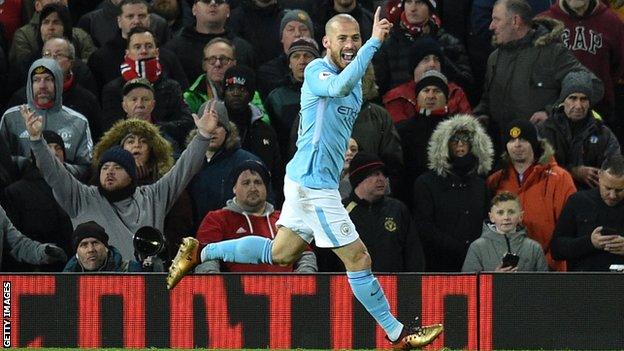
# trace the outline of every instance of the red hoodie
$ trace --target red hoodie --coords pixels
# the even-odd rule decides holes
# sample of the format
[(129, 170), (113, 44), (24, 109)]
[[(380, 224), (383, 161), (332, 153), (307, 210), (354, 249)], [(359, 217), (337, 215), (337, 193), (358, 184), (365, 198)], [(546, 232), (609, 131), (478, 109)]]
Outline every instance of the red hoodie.
[(609, 9), (601, 2), (597, 1), (597, 5), (581, 18), (577, 17), (575, 13), (570, 14), (559, 0), (549, 8), (550, 9), (539, 15), (554, 18), (563, 22), (565, 27), (564, 33), (562, 37), (564, 45), (571, 50), (577, 59), (603, 81), (605, 90), (604, 100), (610, 105), (615, 103), (614, 84), (624, 75), (624, 24), (613, 11)]

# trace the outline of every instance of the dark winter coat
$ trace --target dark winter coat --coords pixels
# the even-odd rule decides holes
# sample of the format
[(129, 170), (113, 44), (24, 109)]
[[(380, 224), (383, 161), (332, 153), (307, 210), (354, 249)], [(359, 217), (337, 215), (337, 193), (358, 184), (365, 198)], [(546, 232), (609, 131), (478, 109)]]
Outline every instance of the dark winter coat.
[(237, 63), (251, 67), (255, 67), (255, 59), (253, 49), (250, 43), (229, 31), (219, 34), (205, 34), (199, 33), (195, 30), (195, 26), (190, 26), (184, 28), (180, 33), (167, 42), (164, 47), (174, 53), (177, 57), (185, 73), (187, 79), (192, 80), (204, 73), (203, 67), (204, 49), (205, 45), (211, 40), (217, 37), (225, 38), (231, 41), (236, 49), (236, 57)]
[(300, 109), (300, 101), (302, 82), (295, 81), (291, 74), (287, 83), (272, 90), (265, 101), (265, 105), (272, 125), (277, 135), (280, 147), (282, 159), (285, 161), (290, 159), (289, 148), (293, 123), (298, 120), (298, 116)]
[(271, 91), (282, 85), (288, 84), (289, 78), (291, 72), (289, 68), (289, 61), (287, 56), (285, 53), (281, 53), (276, 57), (261, 65), (257, 71), (257, 76), (258, 90), (263, 101), (265, 101)]
[[(429, 171), (417, 178), (413, 190), (414, 203), (413, 214), (421, 236), (426, 257), (427, 271), (454, 272), (461, 271), (469, 245), (481, 235), (483, 221), (487, 216), (489, 205), (489, 194), (484, 177), (491, 169), (493, 157), (493, 149), (491, 141), (477, 120), (469, 115), (460, 115), (443, 122), (438, 127), (430, 139), (428, 149)], [(462, 176), (455, 171), (449, 154), (448, 141), (457, 130), (467, 130), (472, 132), (471, 154), (476, 159), (472, 169)]]
[(624, 264), (624, 256), (614, 254), (595, 248), (591, 242), (591, 233), (599, 226), (615, 229), (619, 233), (624, 233), (624, 202), (620, 202), (614, 206), (607, 206), (602, 199), (598, 189), (592, 189), (575, 193), (569, 197), (558, 219), (551, 244), (552, 255), (556, 259), (567, 260), (568, 271), (608, 271), (611, 264)]
[(231, 13), (228, 23), (227, 28), (236, 33), (252, 45), (256, 58), (256, 63), (258, 66), (280, 55), (284, 51), (281, 41), (280, 24), (284, 12), (279, 4), (272, 5), (262, 8), (256, 6), (253, 0), (245, 0), (235, 9)]
[[(99, 268), (96, 272), (127, 272), (131, 271), (129, 266), (129, 262), (123, 259), (119, 251), (113, 246), (109, 246), (108, 251), (107, 258), (103, 266)], [(63, 270), (65, 272), (91, 272), (85, 270), (79, 262), (75, 254), (66, 264)]]

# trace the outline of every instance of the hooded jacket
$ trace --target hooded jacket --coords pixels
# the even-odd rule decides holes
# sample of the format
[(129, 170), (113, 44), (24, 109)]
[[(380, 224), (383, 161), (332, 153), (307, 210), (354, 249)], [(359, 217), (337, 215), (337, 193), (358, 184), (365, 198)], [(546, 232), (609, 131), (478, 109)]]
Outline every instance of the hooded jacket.
[[(469, 115), (459, 115), (440, 123), (429, 140), (428, 153), (428, 171), (416, 179), (413, 190), (414, 218), (422, 238), (426, 259), (427, 271), (446, 271), (455, 272), (460, 271), (470, 243), (481, 235), (483, 220), (487, 217), (488, 205), (490, 196), (483, 178), (491, 169), (493, 160), (493, 147), (489, 137), (476, 119)], [(470, 154), (474, 157), (474, 164), (464, 175), (455, 170), (449, 154), (449, 140), (458, 130), (464, 130), (472, 134)]]
[[(505, 128), (510, 121), (519, 118), (528, 119), (537, 111), (551, 111), (553, 106), (558, 100), (563, 79), (569, 71), (585, 69), (566, 47), (560, 44), (564, 27), (562, 23), (556, 20), (548, 18), (535, 18), (531, 24), (531, 29), (525, 37), (499, 46), (488, 58), (483, 94), (480, 103), (473, 111), (475, 115), (485, 115), (490, 116), (490, 122), (495, 124), (494, 128)], [(530, 234), (532, 228), (528, 228)]]
[[(462, 272), (470, 272), (493, 271), (501, 265), (503, 256), (508, 252), (507, 242), (504, 235), (496, 232), (494, 225), (490, 223), (483, 223), (483, 229), (481, 237), (474, 241), (470, 246), (462, 268)], [(541, 246), (535, 241), (529, 238), (524, 228), (520, 227), (514, 232), (507, 234), (511, 251), (520, 257), (517, 267), (519, 271), (548, 271), (548, 267)]]
[(604, 84), (605, 91), (604, 100), (610, 105), (615, 104), (614, 84), (624, 75), (624, 23), (599, 0), (591, 0), (586, 14), (580, 17), (564, 5), (562, 0), (558, 0), (549, 9), (539, 15), (553, 18), (563, 22), (565, 27), (561, 36), (565, 47), (569, 49), (582, 64), (597, 75)]
[[(67, 167), (73, 175), (80, 177), (84, 175), (91, 161), (92, 155), (93, 143), (87, 118), (81, 114), (69, 108), (62, 105), (63, 81), (63, 75), (57, 63), (51, 59), (42, 58), (33, 63), (28, 73), (28, 78), (26, 87), (28, 107), (38, 115), (43, 116), (43, 130), (52, 130), (61, 136), (65, 144), (65, 161)], [(0, 135), (8, 144), (11, 154), (30, 158), (30, 146), (29, 137), (18, 106), (14, 106), (5, 112), (0, 123)], [(47, 109), (39, 109), (34, 102), (32, 87), (32, 78), (33, 70), (39, 66), (43, 66), (52, 72), (54, 78), (55, 98), (53, 106)]]
[[(578, 166), (587, 166), (599, 168), (606, 159), (612, 156), (620, 153), (620, 146), (616, 137), (610, 129), (606, 126), (602, 120), (594, 115), (591, 110), (585, 118), (585, 124), (573, 135), (569, 120), (564, 111), (563, 106), (561, 106), (556, 109), (551, 117), (539, 125), (540, 136), (548, 140), (551, 145), (555, 148), (555, 156), (557, 163), (568, 170)], [(587, 186), (584, 184), (576, 184), (580, 186)]]
[(548, 264), (553, 270), (566, 271), (565, 261), (556, 261), (551, 257), (550, 247), (554, 229), (563, 208), (569, 196), (576, 192), (576, 188), (570, 174), (556, 163), (552, 146), (544, 138), (540, 142), (543, 150), (542, 154), (524, 174), (524, 179), (521, 184), (518, 179), (518, 174), (510, 160), (507, 151), (503, 156), (505, 167), (491, 175), (487, 180), (488, 187), (494, 192), (510, 191), (519, 197), (524, 214), (523, 223), (527, 230), (528, 236), (540, 243), (546, 255)]
[(134, 256), (132, 239), (137, 230), (144, 226), (151, 226), (163, 232), (165, 216), (178, 198), (194, 175), (199, 171), (210, 141), (198, 134), (190, 143), (173, 168), (161, 178), (153, 184), (137, 187), (132, 195), (115, 202), (110, 202), (99, 190), (97, 186), (88, 186), (81, 183), (71, 176), (52, 154), (48, 150), (46, 142), (42, 139), (30, 142), (34, 155), (40, 161), (38, 166), (47, 182), (52, 187), (55, 198), (70, 217), (74, 226), (92, 220), (102, 225), (110, 238), (110, 244), (118, 248), (124, 259), (132, 260)]
[[(197, 233), (197, 239), (203, 244), (215, 243), (226, 240), (235, 239), (250, 235), (261, 236), (273, 240), (277, 234), (277, 228), (276, 223), (280, 215), (280, 211), (274, 209), (273, 205), (267, 202), (264, 211), (261, 215), (248, 214), (233, 198), (227, 201), (226, 206), (219, 210), (209, 212), (203, 219)], [(210, 265), (206, 265), (207, 261), (195, 270), (198, 272), (217, 272), (221, 271), (228, 272), (317, 272), (315, 254), (308, 250), (294, 265), (284, 267), (276, 265), (260, 264), (247, 264), (220, 262), (214, 262)]]

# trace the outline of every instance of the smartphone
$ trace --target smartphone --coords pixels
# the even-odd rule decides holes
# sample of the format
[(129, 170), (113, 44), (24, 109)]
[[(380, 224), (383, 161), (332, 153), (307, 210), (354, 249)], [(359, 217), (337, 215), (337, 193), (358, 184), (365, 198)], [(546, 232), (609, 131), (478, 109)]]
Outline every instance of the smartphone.
[(618, 231), (613, 228), (607, 227), (603, 227), (601, 230), (601, 235), (620, 235), (618, 234), (622, 231)]
[(519, 256), (513, 253), (507, 252), (509, 253), (506, 253), (502, 260), (502, 268), (507, 267), (516, 267), (518, 264), (519, 260)]

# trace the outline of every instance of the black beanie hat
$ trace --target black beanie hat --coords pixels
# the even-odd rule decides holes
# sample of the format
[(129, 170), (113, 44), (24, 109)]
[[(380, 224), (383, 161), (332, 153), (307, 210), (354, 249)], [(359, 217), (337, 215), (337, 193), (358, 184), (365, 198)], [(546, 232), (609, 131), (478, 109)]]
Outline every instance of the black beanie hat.
[(363, 181), (377, 170), (381, 170), (386, 175), (386, 167), (382, 160), (375, 154), (361, 151), (353, 157), (349, 166), (349, 179), (352, 189), (354, 189)]
[(102, 166), (107, 162), (114, 162), (118, 164), (125, 169), (134, 182), (137, 180), (137, 173), (135, 160), (132, 154), (118, 145), (115, 145), (104, 152), (100, 160), (98, 170), (101, 170)]
[(417, 82), (415, 87), (416, 95), (418, 95), (421, 90), (428, 86), (435, 86), (439, 88), (443, 92), (448, 102), (449, 91), (447, 79), (443, 74), (437, 71), (433, 70), (429, 70), (423, 74), (421, 79)]
[(42, 133), (43, 137), (49, 145), (50, 144), (56, 144), (60, 146), (62, 148), (64, 156), (66, 155), (66, 151), (64, 141), (60, 135), (53, 131), (49, 130), (44, 130)]
[(443, 55), (442, 48), (438, 41), (428, 36), (426, 36), (417, 40), (410, 46), (408, 58), (409, 62), (408, 67), (409, 70), (408, 73), (410, 77), (413, 75), (413, 71), (424, 58), (429, 55), (436, 55), (442, 67)]
[(229, 179), (233, 187), (235, 185), (241, 173), (247, 170), (253, 171), (259, 174), (268, 190), (270, 183), (270, 173), (263, 163), (259, 161), (253, 160), (246, 160), (240, 164), (231, 171)]
[(86, 238), (95, 238), (101, 242), (108, 248), (108, 243), (109, 237), (105, 231), (104, 228), (94, 221), (90, 221), (81, 224), (76, 227), (73, 233), (72, 238), (72, 243), (74, 251), (76, 251), (81, 241)]
[(224, 76), (224, 87), (226, 88), (229, 86), (238, 84), (244, 87), (249, 93), (251, 98), (255, 94), (256, 88), (256, 81), (254, 72), (248, 67), (243, 65), (231, 66), (225, 73)]
[(539, 158), (542, 152), (542, 148), (538, 137), (538, 133), (537, 129), (533, 123), (526, 119), (517, 119), (510, 122), (504, 132), (503, 139), (505, 145), (513, 139), (523, 139), (527, 141), (531, 144), (535, 158)]

